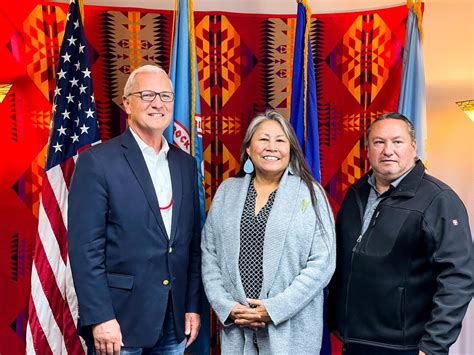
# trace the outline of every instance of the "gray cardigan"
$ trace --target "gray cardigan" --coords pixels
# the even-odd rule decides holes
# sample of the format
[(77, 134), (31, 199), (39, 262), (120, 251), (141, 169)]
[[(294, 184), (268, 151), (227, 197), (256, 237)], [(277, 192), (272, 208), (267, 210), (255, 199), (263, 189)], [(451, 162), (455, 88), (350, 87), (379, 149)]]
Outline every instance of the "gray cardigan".
[[(321, 344), (323, 325), (323, 289), (328, 283), (334, 271), (335, 265), (335, 237), (333, 216), (325, 194), (320, 185), (315, 185), (318, 214), (315, 213), (308, 188), (302, 180), (287, 171), (282, 178), (266, 227), (263, 256), (263, 272), (264, 276), (261, 297), (272, 320), (264, 329), (257, 331), (257, 338), (260, 354), (319, 354)], [(240, 276), (238, 262), (240, 246), (240, 222), (250, 180), (250, 175), (240, 178), (231, 178), (222, 183), (213, 200), (202, 235), (202, 278), (206, 294), (221, 323), (221, 345), (223, 354), (255, 354), (251, 329), (235, 326), (229, 318), (230, 311), (238, 303), (247, 304)]]

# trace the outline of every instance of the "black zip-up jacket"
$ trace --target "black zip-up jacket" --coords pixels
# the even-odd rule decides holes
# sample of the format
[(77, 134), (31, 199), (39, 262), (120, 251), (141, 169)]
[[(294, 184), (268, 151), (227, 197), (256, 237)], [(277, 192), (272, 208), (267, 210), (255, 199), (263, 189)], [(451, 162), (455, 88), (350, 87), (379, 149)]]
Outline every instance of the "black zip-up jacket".
[(335, 273), (330, 285), (329, 302), (329, 320), (331, 330), (340, 332), (344, 342), (351, 342), (402, 350), (419, 349), (428, 354), (447, 354), (449, 348), (459, 334), (463, 317), (474, 292), (473, 277), (474, 270), (473, 247), (466, 209), (460, 199), (450, 187), (426, 173), (423, 165), (419, 160), (415, 166), (396, 188), (386, 194), (375, 210), (369, 228), (360, 236), (364, 211), (369, 194), (368, 174), (349, 188), (337, 217), (336, 227), (337, 237), (337, 264)]

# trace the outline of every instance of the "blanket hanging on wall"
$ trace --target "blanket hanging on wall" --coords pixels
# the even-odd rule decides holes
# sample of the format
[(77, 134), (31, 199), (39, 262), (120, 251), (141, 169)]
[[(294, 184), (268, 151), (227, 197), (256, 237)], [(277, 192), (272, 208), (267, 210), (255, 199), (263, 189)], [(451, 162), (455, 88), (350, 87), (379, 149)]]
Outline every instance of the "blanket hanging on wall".
[[(0, 197), (2, 203), (0, 245), (0, 284), (3, 290), (0, 295), (0, 328), (12, 330), (1, 338), (10, 354), (23, 353), (24, 349), (33, 244), (36, 231), (39, 199), (55, 84), (55, 71), (66, 20), (67, 4), (31, 5), (12, 3), (1, 14), (6, 18), (0, 39), (0, 54), (3, 64), (0, 69), (0, 164), (1, 168)], [(348, 187), (368, 170), (364, 134), (367, 127), (381, 112), (397, 110), (399, 98), (407, 9), (405, 5), (373, 11), (312, 15), (311, 40), (317, 87), (322, 183), (336, 212)], [(239, 167), (239, 149), (247, 126), (254, 114), (273, 107), (289, 118), (290, 109), (292, 61), (296, 20), (295, 15), (272, 15), (213, 12), (196, 12), (195, 17), (202, 118), (206, 202), (208, 206), (221, 181), (235, 174)], [(107, 140), (121, 133), (126, 127), (126, 115), (121, 108), (122, 90), (128, 75), (135, 66), (156, 62), (168, 71), (173, 15), (170, 11), (85, 6), (85, 29), (90, 48), (95, 97), (102, 139)]]

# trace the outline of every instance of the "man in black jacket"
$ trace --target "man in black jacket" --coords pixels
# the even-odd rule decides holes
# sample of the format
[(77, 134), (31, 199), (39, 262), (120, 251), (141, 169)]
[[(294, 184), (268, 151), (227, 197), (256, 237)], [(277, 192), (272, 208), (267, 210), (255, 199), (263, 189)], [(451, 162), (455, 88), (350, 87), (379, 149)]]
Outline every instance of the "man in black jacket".
[(414, 127), (406, 117), (397, 113), (387, 113), (376, 119), (368, 129), (368, 156), (372, 170), (349, 188), (338, 215), (336, 224), (337, 238), (337, 268), (331, 283), (329, 297), (330, 327), (344, 343), (344, 354), (402, 354), (406, 355), (431, 354), (447, 354), (450, 347), (458, 337), (465, 312), (474, 292), (473, 276), (474, 270), (473, 247), (466, 209), (460, 199), (450, 187), (426, 173), (422, 162), (417, 159)]

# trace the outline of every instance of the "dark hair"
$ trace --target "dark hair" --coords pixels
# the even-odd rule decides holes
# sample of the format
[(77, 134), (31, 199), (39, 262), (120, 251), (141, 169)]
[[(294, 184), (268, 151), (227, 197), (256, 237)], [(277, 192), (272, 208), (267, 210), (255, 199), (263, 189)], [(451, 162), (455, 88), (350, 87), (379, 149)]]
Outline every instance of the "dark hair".
[(416, 141), (416, 135), (415, 128), (412, 122), (405, 116), (404, 115), (397, 112), (386, 112), (388, 113), (384, 113), (373, 121), (368, 128), (366, 137), (368, 138), (373, 127), (376, 123), (383, 120), (390, 119), (400, 120), (406, 123), (410, 137), (411, 137), (412, 141)]
[(313, 207), (316, 208), (316, 197), (314, 189), (314, 185), (316, 182), (309, 169), (295, 133), (289, 121), (284, 118), (281, 114), (274, 110), (267, 110), (265, 113), (257, 114), (250, 123), (246, 132), (241, 148), (240, 165), (240, 169), (236, 176), (238, 177), (242, 177), (246, 175), (243, 169), (244, 164), (249, 157), (247, 153), (247, 148), (250, 146), (251, 140), (256, 130), (260, 124), (266, 121), (274, 121), (280, 124), (285, 135), (289, 141), (290, 145), (290, 159), (289, 163), (294, 174), (300, 177), (307, 186), (310, 192)]

